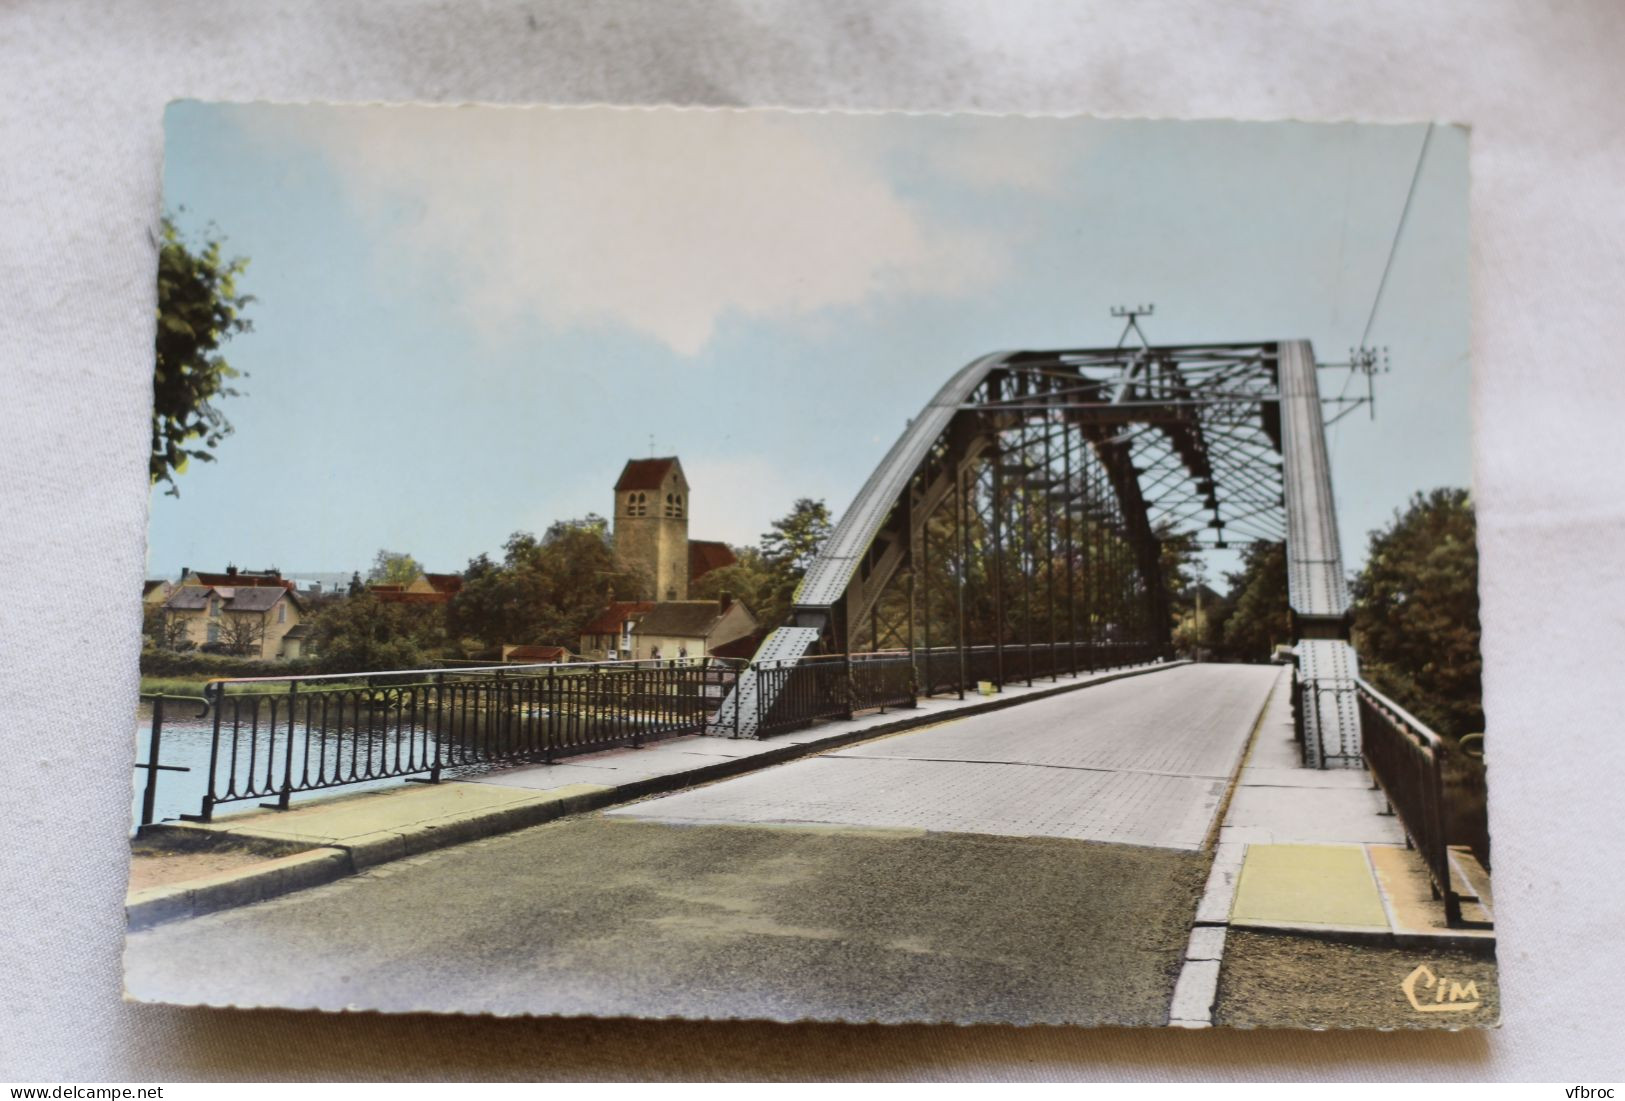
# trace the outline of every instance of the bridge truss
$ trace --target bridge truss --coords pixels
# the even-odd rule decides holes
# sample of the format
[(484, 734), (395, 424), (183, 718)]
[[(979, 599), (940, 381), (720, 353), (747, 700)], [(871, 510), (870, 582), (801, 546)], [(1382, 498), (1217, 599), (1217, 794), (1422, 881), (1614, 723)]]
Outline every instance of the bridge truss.
[[(909, 654), (918, 691), (926, 695), (1173, 656), (1165, 562), (1177, 544), (1220, 548), (1259, 541), (1286, 544), (1292, 625), (1300, 662), (1299, 717), (1309, 764), (1358, 764), (1360, 739), (1352, 692), (1357, 669), (1348, 639), (1348, 595), (1342, 569), (1315, 362), (1308, 341), (1027, 351), (986, 355), (957, 372), (909, 424), (844, 513), (797, 591), (790, 620), (764, 640), (755, 665), (794, 663), (818, 654)], [(723, 707), (722, 723), (747, 736), (773, 707), (776, 684), (747, 671)]]

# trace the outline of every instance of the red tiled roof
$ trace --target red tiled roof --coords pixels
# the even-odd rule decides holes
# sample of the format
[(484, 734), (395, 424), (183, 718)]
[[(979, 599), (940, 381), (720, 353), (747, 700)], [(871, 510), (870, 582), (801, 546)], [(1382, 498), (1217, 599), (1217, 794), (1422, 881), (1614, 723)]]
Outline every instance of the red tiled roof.
[(464, 581), (460, 574), (446, 574), (426, 573), (422, 576), (434, 589), (438, 593), (454, 594), (461, 590)]
[(639, 619), (655, 607), (655, 603), (647, 600), (637, 602), (614, 602), (581, 629), (582, 635), (614, 635), (620, 633), (623, 622), (628, 619)]
[(615, 492), (631, 490), (651, 490), (660, 488), (673, 465), (677, 463), (677, 457), (671, 457), (628, 460), (614, 487)]
[(203, 586), (216, 587), (234, 587), (277, 586), (289, 589), (294, 588), (294, 583), (271, 574), (238, 573), (234, 574), (224, 573), (207, 573), (194, 571), (193, 575)]
[(559, 662), (567, 659), (569, 655), (565, 647), (540, 645), (514, 646), (503, 660), (510, 662), (526, 662), (549, 663)]
[(689, 570), (689, 579), (692, 583), (715, 569), (738, 563), (737, 557), (727, 543), (691, 539), (688, 544)]

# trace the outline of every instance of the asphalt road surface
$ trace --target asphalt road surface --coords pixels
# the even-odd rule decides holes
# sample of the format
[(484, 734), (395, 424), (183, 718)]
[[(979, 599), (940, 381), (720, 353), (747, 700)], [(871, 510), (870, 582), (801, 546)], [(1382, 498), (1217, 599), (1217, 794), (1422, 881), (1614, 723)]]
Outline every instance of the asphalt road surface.
[(846, 1020), (1112, 1024), (1162, 1024), (1210, 857), (1201, 844), (1277, 672), (1267, 668), (1198, 666), (1129, 679), (865, 744), (742, 777), (389, 864), (322, 888), (129, 936), (125, 983), (132, 997), (190, 1004), (471, 1012)]

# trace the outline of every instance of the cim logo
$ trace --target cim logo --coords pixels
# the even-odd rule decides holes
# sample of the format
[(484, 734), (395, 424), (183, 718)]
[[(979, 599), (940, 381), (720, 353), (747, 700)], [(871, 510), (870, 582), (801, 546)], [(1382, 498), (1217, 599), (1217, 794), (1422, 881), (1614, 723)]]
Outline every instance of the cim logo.
[(1414, 1010), (1425, 1013), (1470, 1011), (1479, 1008), (1481, 999), (1474, 980), (1464, 984), (1439, 977), (1424, 963), (1411, 972), (1400, 985)]

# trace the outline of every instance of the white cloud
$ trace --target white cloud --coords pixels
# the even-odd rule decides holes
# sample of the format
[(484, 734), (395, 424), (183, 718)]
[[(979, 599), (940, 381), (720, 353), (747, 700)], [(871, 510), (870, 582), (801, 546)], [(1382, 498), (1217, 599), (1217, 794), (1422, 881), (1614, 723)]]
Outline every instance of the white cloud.
[(554, 326), (628, 325), (691, 357), (705, 347), (724, 315), (785, 319), (885, 296), (963, 296), (998, 280), (1009, 262), (999, 242), (972, 229), (936, 223), (919, 203), (904, 199), (891, 186), (869, 141), (840, 141), (812, 115), (679, 110), (424, 108), (267, 109), (266, 124), (284, 135), (318, 141), (391, 258), (406, 266), (445, 269), (465, 291), (460, 304), (480, 327), (496, 332), (515, 320), (534, 317)]

